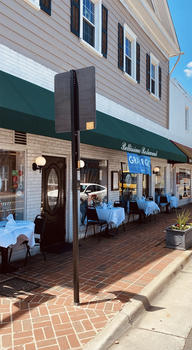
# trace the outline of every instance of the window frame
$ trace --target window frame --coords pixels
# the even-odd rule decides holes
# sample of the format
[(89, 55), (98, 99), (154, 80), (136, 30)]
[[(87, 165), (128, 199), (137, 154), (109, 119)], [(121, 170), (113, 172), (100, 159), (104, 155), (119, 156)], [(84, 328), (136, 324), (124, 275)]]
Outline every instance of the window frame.
[(101, 43), (102, 35), (102, 0), (89, 0), (94, 4), (95, 8), (95, 14), (94, 33), (94, 46), (93, 46), (86, 41), (83, 37), (83, 27), (84, 17), (86, 21), (93, 26), (93, 23), (88, 20), (83, 14), (83, 0), (80, 0), (80, 39), (82, 43), (93, 51), (97, 53), (101, 56), (103, 57), (102, 52), (102, 41)]
[[(136, 83), (137, 83), (136, 76), (136, 49), (137, 37), (133, 32), (127, 25), (128, 24), (124, 24), (124, 65), (123, 69), (125, 76), (129, 78), (132, 81)], [(131, 57), (127, 56), (126, 53), (126, 39), (128, 39), (131, 43)], [(128, 57), (131, 61), (131, 74), (127, 73), (126, 70), (126, 57)]]
[(96, 29), (95, 22), (95, 5), (91, 0), (87, 0), (91, 2), (89, 3), (92, 3), (94, 7), (94, 22), (93, 22), (88, 18), (87, 18), (85, 14), (84, 16), (84, 0), (82, 1), (83, 5), (82, 18), (83, 26), (82, 24), (83, 28), (84, 28), (84, 23), (87, 23), (88, 25), (88, 26), (92, 27), (92, 28), (94, 32), (93, 37), (94, 35), (93, 39), (94, 45), (92, 45), (87, 41), (84, 39), (84, 29), (83, 30), (83, 34), (82, 32), (83, 38), (83, 40), (87, 42), (90, 45), (94, 47), (95, 45), (95, 38), (96, 34), (95, 33)]
[[(179, 167), (178, 177), (178, 181), (177, 185), (178, 187), (178, 191), (179, 199), (181, 200), (190, 199), (192, 197), (191, 194), (191, 189), (190, 191), (191, 185), (191, 169), (187, 168), (181, 168)], [(189, 180), (186, 182), (184, 182), (184, 179)], [(183, 195), (182, 193), (182, 186), (183, 187)], [(184, 195), (185, 194), (186, 192), (186, 195)], [(181, 182), (182, 180), (182, 184)]]
[[(159, 61), (151, 52), (150, 55), (150, 94), (156, 98), (159, 99), (159, 65)], [(151, 70), (152, 65), (155, 66), (155, 80), (152, 76), (152, 68)], [(155, 91), (153, 94), (152, 89), (152, 79), (155, 83)]]
[[(19, 179), (15, 179), (18, 185), (18, 188), (15, 188), (15, 200), (16, 198), (15, 204), (17, 203), (17, 206), (15, 205), (15, 208), (12, 208), (8, 209), (7, 205), (6, 207), (5, 205), (5, 211), (10, 210), (9, 211), (5, 217), (9, 214), (13, 212), (15, 212), (16, 216), (17, 219), (21, 219), (23, 220), (26, 216), (26, 196), (27, 192), (26, 171), (26, 147), (24, 146), (15, 148), (14, 146), (10, 145), (5, 145), (1, 144), (0, 152), (0, 156), (3, 156), (2, 152), (13, 154), (11, 153), (15, 153), (16, 166), (18, 167), (18, 173), (21, 171), (23, 173), (13, 175), (12, 171), (10, 172), (8, 167), (8, 179), (10, 180), (3, 184), (8, 187), (6, 190), (6, 196), (2, 196), (1, 200), (1, 204), (2, 204), (4, 200), (6, 203), (6, 198), (10, 196), (9, 195), (10, 191), (8, 190), (11, 177), (15, 176)], [(23, 198), (23, 206), (22, 217), (17, 217), (18, 212), (20, 208), (18, 208), (18, 201)], [(20, 169), (18, 159), (22, 159), (22, 166)], [(19, 196), (17, 190), (23, 192), (22, 196)], [(9, 156), (9, 154), (6, 154), (6, 158), (8, 162)], [(2, 189), (3, 185), (0, 192), (4, 192)], [(3, 178), (6, 179), (6, 177)], [(24, 187), (19, 187), (22, 186)], [(0, 215), (1, 217), (1, 212)]]

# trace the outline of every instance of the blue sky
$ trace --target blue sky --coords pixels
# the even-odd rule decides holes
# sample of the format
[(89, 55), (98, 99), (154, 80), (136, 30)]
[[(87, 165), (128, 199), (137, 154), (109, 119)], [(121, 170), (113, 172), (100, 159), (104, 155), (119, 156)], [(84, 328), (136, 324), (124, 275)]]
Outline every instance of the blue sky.
[[(192, 0), (167, 0), (170, 10), (173, 21), (180, 46), (180, 48), (184, 53), (171, 76), (174, 77), (180, 82), (184, 89), (192, 95)], [(174, 64), (177, 58), (173, 58), (170, 62), (170, 71)]]

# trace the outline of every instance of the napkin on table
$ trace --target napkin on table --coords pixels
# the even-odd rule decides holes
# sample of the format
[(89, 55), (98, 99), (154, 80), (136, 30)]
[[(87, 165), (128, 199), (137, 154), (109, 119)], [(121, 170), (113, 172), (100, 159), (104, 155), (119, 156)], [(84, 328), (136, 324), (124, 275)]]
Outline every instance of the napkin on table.
[(13, 214), (9, 214), (6, 219), (7, 221), (6, 225), (5, 226), (6, 228), (10, 228), (16, 226), (16, 223), (13, 217)]

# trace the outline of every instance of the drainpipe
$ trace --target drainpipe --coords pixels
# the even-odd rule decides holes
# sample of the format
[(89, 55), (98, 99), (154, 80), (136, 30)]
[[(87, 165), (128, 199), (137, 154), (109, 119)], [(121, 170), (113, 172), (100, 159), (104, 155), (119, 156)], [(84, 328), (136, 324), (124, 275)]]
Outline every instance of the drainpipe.
[(169, 74), (169, 78), (170, 77), (175, 68), (179, 61), (182, 54), (183, 56), (184, 52), (180, 52), (178, 56), (177, 60), (174, 65), (172, 69)]

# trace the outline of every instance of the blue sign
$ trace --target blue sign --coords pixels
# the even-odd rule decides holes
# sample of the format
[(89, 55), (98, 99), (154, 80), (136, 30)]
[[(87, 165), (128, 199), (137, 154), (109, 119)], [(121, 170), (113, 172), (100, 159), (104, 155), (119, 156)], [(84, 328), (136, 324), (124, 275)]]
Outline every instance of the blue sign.
[(151, 161), (150, 157), (146, 156), (141, 156), (137, 154), (131, 153), (127, 153), (129, 170), (130, 173), (134, 173), (139, 174), (139, 173), (151, 175)]

